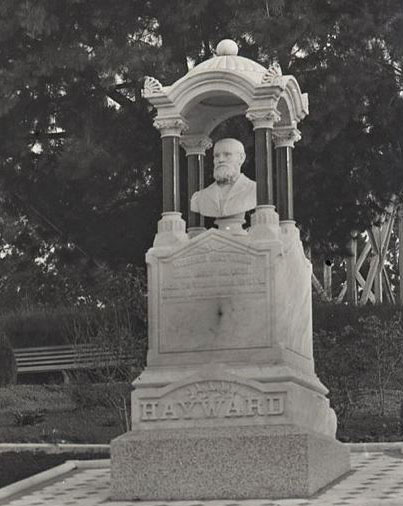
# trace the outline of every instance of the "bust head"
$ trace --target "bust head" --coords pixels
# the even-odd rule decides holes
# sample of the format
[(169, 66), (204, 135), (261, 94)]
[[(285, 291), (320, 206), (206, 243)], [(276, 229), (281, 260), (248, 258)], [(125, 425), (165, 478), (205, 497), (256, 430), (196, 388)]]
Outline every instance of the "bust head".
[(213, 153), (214, 171), (214, 178), (218, 185), (235, 183), (239, 176), (241, 171), (241, 167), (245, 160), (245, 152), (243, 144), (238, 140), (231, 138), (225, 138), (216, 142)]
[(245, 160), (245, 151), (242, 143), (235, 139), (229, 138), (218, 140), (214, 147), (214, 176), (215, 182), (205, 188), (195, 192), (192, 196), (190, 206), (192, 212), (197, 212), (204, 216), (219, 218), (232, 216), (243, 213), (256, 207), (256, 183), (243, 174), (241, 174), (241, 167)]

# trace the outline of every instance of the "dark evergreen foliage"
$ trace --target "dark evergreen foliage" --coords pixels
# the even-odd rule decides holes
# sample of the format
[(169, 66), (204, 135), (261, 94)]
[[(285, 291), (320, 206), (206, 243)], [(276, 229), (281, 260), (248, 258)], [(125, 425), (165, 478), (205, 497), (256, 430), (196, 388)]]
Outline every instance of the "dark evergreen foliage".
[(400, 197), (402, 184), (403, 54), (403, 15), (400, 0), (303, 0), (219, 0), (114, 0), (2, 0), (0, 7), (0, 178), (1, 238), (8, 254), (0, 264), (0, 278), (3, 292), (14, 291), (14, 299), (23, 300), (28, 287), (37, 287), (40, 293), (56, 293), (64, 284), (71, 286), (73, 278), (91, 284), (99, 269), (123, 272), (128, 264), (143, 265), (145, 250), (150, 246), (161, 207), (160, 140), (152, 124), (153, 112), (140, 94), (145, 74), (153, 76), (168, 85), (185, 74), (189, 65), (210, 57), (219, 39), (230, 37), (237, 41), (241, 54), (267, 65), (277, 60), (285, 73), (294, 74), (310, 98), (310, 115), (302, 124), (303, 139), (295, 149), (295, 182), (296, 216), (304, 237), (309, 237), (314, 251), (336, 254), (343, 251), (352, 229), (365, 230), (395, 193)]

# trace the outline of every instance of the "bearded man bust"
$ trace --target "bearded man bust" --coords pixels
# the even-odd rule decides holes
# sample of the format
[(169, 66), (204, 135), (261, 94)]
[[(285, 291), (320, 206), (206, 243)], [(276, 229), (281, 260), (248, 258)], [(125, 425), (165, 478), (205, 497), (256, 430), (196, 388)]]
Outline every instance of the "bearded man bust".
[(196, 212), (204, 216), (218, 218), (231, 216), (246, 212), (256, 207), (256, 183), (240, 172), (246, 157), (244, 147), (240, 141), (232, 138), (227, 138), (217, 141), (214, 147), (214, 176), (215, 182), (210, 185), (206, 188), (195, 193), (191, 199), (191, 211)]

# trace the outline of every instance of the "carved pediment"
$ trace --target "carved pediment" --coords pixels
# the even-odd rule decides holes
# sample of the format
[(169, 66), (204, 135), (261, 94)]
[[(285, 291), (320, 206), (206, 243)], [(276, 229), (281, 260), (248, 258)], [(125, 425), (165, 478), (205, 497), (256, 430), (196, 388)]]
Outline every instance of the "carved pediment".
[(240, 240), (235, 237), (219, 231), (215, 229), (211, 229), (206, 232), (198, 236), (183, 247), (164, 259), (166, 261), (170, 261), (180, 257), (181, 258), (191, 257), (192, 256), (217, 252), (222, 254), (231, 253), (248, 254), (246, 255), (259, 254), (259, 250), (252, 247), (244, 241)]

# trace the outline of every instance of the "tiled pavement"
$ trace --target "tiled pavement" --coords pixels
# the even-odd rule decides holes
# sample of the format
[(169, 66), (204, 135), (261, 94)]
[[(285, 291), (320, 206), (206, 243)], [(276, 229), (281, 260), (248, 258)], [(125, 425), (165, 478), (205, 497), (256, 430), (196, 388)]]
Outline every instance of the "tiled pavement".
[(77, 469), (46, 482), (34, 486), (0, 501), (0, 505), (19, 506), (159, 506), (167, 505), (172, 506), (357, 506), (403, 506), (403, 454), (400, 448), (393, 448), (372, 452), (359, 452), (355, 451), (351, 453), (352, 472), (342, 478), (336, 483), (309, 499), (265, 500), (234, 500), (165, 502), (161, 501), (144, 502), (140, 501), (123, 501), (117, 502), (109, 500), (109, 461), (99, 461), (98, 467), (89, 467), (83, 461)]

